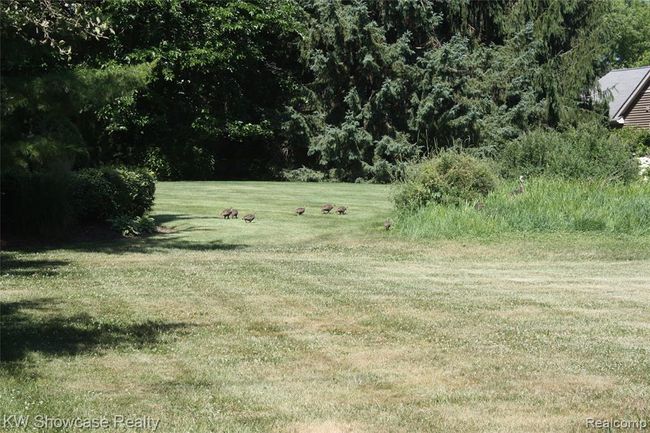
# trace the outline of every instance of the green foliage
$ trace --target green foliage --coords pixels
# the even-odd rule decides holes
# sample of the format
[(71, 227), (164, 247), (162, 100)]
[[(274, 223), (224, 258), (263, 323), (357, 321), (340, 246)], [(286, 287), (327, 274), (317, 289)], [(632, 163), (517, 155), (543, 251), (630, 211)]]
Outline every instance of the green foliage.
[(109, 0), (93, 3), (9, 0), (3, 9), (1, 107), (2, 168), (41, 171), (124, 164), (147, 167), (162, 179), (261, 178), (280, 176), (283, 168), (303, 166), (327, 173), (337, 180), (387, 182), (403, 177), (410, 162), (451, 147), (469, 148), (473, 154), (493, 157), (521, 135), (539, 128), (565, 128), (582, 122), (583, 112), (596, 109), (586, 96), (610, 62), (625, 65), (638, 64), (648, 57), (648, 4), (639, 0), (603, 2), (588, 0), (401, 1), (323, 0), (141, 0), (135, 1)]
[(58, 56), (69, 60), (72, 56), (72, 48), (70, 38), (81, 38), (85, 40), (98, 40), (108, 38), (109, 33), (116, 33), (108, 25), (108, 23), (100, 18), (100, 10), (94, 2), (52, 2), (48, 0), (34, 0), (30, 1), (18, 0), (4, 0), (0, 14), (3, 24), (13, 29), (18, 37), (31, 46), (43, 45), (49, 48), (52, 56)]
[(127, 215), (140, 216), (151, 209), (154, 201), (155, 187), (155, 178), (152, 172), (145, 169), (117, 167), (112, 178), (119, 186), (117, 196), (119, 200), (116, 212)]
[(514, 183), (506, 183), (484, 199), (485, 208), (477, 210), (470, 204), (459, 206), (447, 206), (434, 204), (403, 214), (396, 223), (398, 230), (413, 238), (495, 238), (508, 233), (536, 233), (599, 232), (609, 234), (624, 234), (642, 236), (650, 234), (650, 183), (644, 182), (609, 184), (595, 181), (541, 177), (528, 179), (525, 194), (513, 196), (508, 193), (515, 187)]
[(395, 203), (398, 209), (416, 209), (431, 203), (459, 205), (466, 203), (471, 203), (486, 195), (497, 186), (497, 178), (491, 165), (487, 162), (469, 155), (452, 151), (445, 151), (436, 157), (414, 166), (404, 182), (400, 186), (395, 198)]
[(282, 171), (282, 175), (283, 179), (288, 181), (295, 182), (322, 182), (327, 180), (327, 175), (324, 173), (319, 171), (313, 170), (303, 166), (297, 169), (285, 170)]
[(88, 141), (99, 139), (94, 128), (109, 105), (122, 98), (130, 98), (136, 90), (146, 85), (151, 67), (150, 63), (134, 66), (106, 65), (102, 70), (82, 67), (28, 76), (8, 74), (2, 81), (2, 168), (6, 170), (18, 167), (35, 171), (64, 167), (70, 168), (77, 162), (87, 161), (97, 149), (89, 148)]
[(145, 215), (139, 216), (120, 215), (109, 220), (112, 229), (125, 237), (129, 237), (138, 236), (146, 234), (151, 234), (156, 232), (156, 226), (155, 221), (152, 217)]
[(637, 177), (638, 165), (632, 157), (629, 145), (615, 135), (610, 136), (606, 127), (591, 123), (584, 123), (575, 128), (569, 128), (563, 131), (539, 129), (528, 133), (509, 143), (501, 154), (501, 158), (506, 174), (512, 176), (545, 174), (567, 178), (576, 178), (629, 181)]
[[(381, 20), (376, 13), (380, 6), (357, 1), (345, 5), (340, 2), (320, 1), (305, 6), (310, 22), (303, 43), (304, 62), (310, 69), (313, 79), (310, 84), (310, 104), (317, 109), (307, 116), (314, 118), (308, 154), (317, 157), (320, 165), (326, 169), (334, 169), (338, 179), (351, 181), (359, 177), (387, 181), (399, 168), (400, 163), (414, 158), (420, 154), (407, 126), (411, 106), (411, 98), (414, 90), (411, 82), (415, 57), (412, 47), (414, 43), (426, 43), (422, 28), (433, 28), (439, 19), (432, 9), (414, 2), (404, 3), (402, 8), (389, 2), (383, 5), (392, 16), (395, 33), (391, 34), (387, 29), (390, 24)], [(409, 16), (418, 20), (406, 26)]]
[[(290, 75), (300, 26), (296, 19), (295, 5), (289, 0), (253, 1), (212, 0), (182, 1), (143, 0), (138, 2), (108, 1), (103, 8), (114, 27), (121, 29), (110, 42), (110, 48), (121, 62), (142, 62), (155, 61), (150, 84), (133, 100), (114, 105), (106, 118), (113, 126), (101, 145), (118, 156), (117, 161), (131, 164), (146, 165), (166, 178), (203, 179), (218, 177), (239, 177), (270, 176), (276, 168), (284, 166), (288, 155), (282, 147), (285, 107), (294, 95), (294, 81)], [(99, 161), (106, 161), (106, 155), (98, 155)], [(128, 149), (122, 149), (123, 143), (127, 143)]]
[(102, 222), (117, 216), (126, 216), (130, 217), (139, 216), (150, 210), (153, 203), (155, 188), (155, 179), (152, 173), (144, 169), (128, 169), (117, 167), (105, 167), (97, 169), (85, 169), (75, 174), (75, 186), (72, 197), (80, 221), (87, 222)]
[(39, 173), (17, 172), (3, 173), (2, 184), (2, 218), (3, 230), (31, 236), (61, 236), (77, 224), (103, 223), (112, 218), (123, 216), (132, 218), (144, 215), (152, 207), (155, 190), (155, 179), (151, 173), (143, 169), (129, 169), (118, 167), (105, 167), (97, 169), (86, 169), (76, 172)]
[(646, 0), (613, 0), (613, 12), (608, 17), (612, 24), (614, 31), (614, 35), (612, 41), (614, 45), (613, 50), (613, 62), (620, 67), (634, 67), (650, 65), (650, 3)]
[(613, 137), (626, 145), (636, 156), (650, 156), (650, 130), (645, 128), (626, 127), (626, 128), (615, 129), (611, 133)]
[(172, 168), (169, 162), (167, 157), (163, 155), (159, 148), (150, 148), (145, 157), (144, 163), (144, 167), (152, 172), (158, 180), (169, 180), (172, 175)]
[(73, 191), (71, 197), (74, 208), (77, 209), (77, 216), (80, 222), (99, 222), (104, 221), (116, 214), (117, 202), (117, 185), (111, 179), (117, 180), (117, 176), (110, 176), (114, 173), (106, 169), (84, 169), (74, 175)]
[(307, 83), (310, 92), (306, 96), (313, 110), (303, 114), (312, 121), (302, 123), (309, 128), (309, 155), (317, 157), (322, 168), (333, 169), (337, 178), (350, 181), (360, 177), (385, 182), (402, 175), (406, 163), (440, 149), (458, 146), (476, 148), (484, 155), (496, 155), (506, 143), (533, 128), (577, 121), (583, 98), (604, 68), (611, 26), (604, 18), (608, 11), (608, 4), (586, 0), (558, 2), (535, 0), (480, 2), (347, 2), (323, 0), (306, 4), (304, 8), (310, 19), (306, 37), (303, 41), (303, 61), (310, 69), (313, 78)]
[[(18, 169), (36, 171), (58, 170), (87, 165), (90, 159), (97, 160), (99, 143), (104, 139), (104, 122), (111, 123), (106, 117), (109, 106), (133, 99), (135, 93), (147, 85), (152, 64), (145, 61), (130, 65), (120, 62), (111, 55), (98, 56), (97, 47), (106, 45), (113, 31), (110, 27), (101, 5), (95, 2), (54, 2), (43, 0), (24, 1), (8, 0), (1, 9), (2, 23), (0, 34), (3, 53), (1, 58), (2, 78), (0, 85), (0, 103), (3, 122), (0, 132), (2, 143), (2, 171)], [(115, 156), (101, 153), (102, 161), (107, 162)]]

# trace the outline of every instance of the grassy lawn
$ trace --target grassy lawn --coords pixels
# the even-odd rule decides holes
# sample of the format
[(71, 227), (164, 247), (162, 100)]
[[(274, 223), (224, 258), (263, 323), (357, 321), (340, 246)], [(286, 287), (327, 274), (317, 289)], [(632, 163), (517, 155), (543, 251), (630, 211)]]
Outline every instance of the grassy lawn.
[[(81, 243), (57, 249), (3, 253), (0, 298), (2, 302), (2, 367), (0, 371), (0, 413), (59, 417), (146, 416), (160, 420), (158, 432), (225, 432), (414, 432), (418, 431), (507, 432), (596, 431), (585, 427), (585, 418), (650, 420), (650, 240), (646, 237), (608, 237), (592, 234), (513, 236), (504, 239), (415, 242), (383, 230), (382, 221), (393, 213), (386, 186), (349, 184), (297, 184), (250, 182), (181, 182), (159, 184), (154, 214), (160, 223), (177, 228), (175, 233), (118, 242)], [(235, 206), (241, 215), (256, 211), (254, 223), (216, 218), (223, 208)], [(321, 215), (317, 208), (325, 202), (349, 206), (349, 215)], [(296, 206), (308, 207), (305, 216), (292, 215)]]

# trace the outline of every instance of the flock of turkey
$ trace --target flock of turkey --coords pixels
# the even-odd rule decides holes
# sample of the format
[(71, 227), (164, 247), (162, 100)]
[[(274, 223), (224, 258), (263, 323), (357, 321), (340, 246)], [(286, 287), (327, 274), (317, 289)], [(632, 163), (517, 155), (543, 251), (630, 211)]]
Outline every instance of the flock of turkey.
[[(336, 213), (339, 215), (347, 215), (347, 206), (341, 206), (335, 207), (334, 205), (328, 203), (321, 206), (321, 214), (329, 214), (336, 208)], [(226, 208), (221, 213), (221, 217), (224, 219), (238, 219), (239, 211), (234, 208)], [(254, 221), (256, 217), (255, 213), (244, 215), (242, 219), (247, 223), (250, 223)], [(299, 207), (294, 210), (294, 213), (298, 216), (303, 215), (306, 211), (306, 207)], [(384, 221), (384, 226), (385, 230), (389, 230), (392, 226), (392, 221), (388, 219)]]
[[(238, 219), (239, 213), (237, 209), (233, 208), (228, 208), (221, 211), (221, 216), (224, 219)], [(331, 204), (326, 204), (320, 207), (323, 214), (329, 214), (333, 209), (334, 211), (335, 206)], [(257, 215), (253, 214), (246, 214), (242, 219), (247, 223), (253, 222)], [(336, 213), (340, 215), (345, 215), (347, 212), (347, 207), (343, 206), (338, 206), (340, 207), (336, 207)], [(295, 214), (299, 216), (304, 214), (307, 209), (303, 207), (299, 207), (294, 210)]]
[[(225, 219), (238, 219), (239, 211), (233, 208), (228, 208), (221, 211), (221, 216)], [(526, 191), (524, 186), (525, 180), (525, 176), (519, 176), (519, 186), (511, 192), (511, 196), (521, 195)], [(333, 204), (328, 203), (321, 206), (321, 214), (329, 214), (335, 207)], [(250, 223), (254, 221), (256, 217), (255, 213), (247, 214), (242, 218), (246, 223)], [(336, 207), (337, 215), (345, 215), (347, 212), (347, 207), (343, 206)], [(297, 216), (303, 215), (306, 211), (306, 207), (297, 207), (294, 211)], [(393, 224), (391, 219), (386, 219), (383, 224), (385, 230), (390, 230)], [(484, 209), (485, 205), (484, 203), (479, 201), (474, 206), (477, 211)]]

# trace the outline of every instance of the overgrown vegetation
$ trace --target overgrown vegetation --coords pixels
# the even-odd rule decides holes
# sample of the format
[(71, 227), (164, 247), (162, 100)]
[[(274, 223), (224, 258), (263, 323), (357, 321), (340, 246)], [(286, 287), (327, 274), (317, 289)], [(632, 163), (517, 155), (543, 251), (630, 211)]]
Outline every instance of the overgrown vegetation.
[[(604, 126), (585, 124), (563, 130), (538, 129), (525, 134), (507, 145), (497, 160), (481, 159), (453, 151), (447, 151), (412, 167), (404, 181), (397, 184), (394, 199), (397, 210), (404, 210), (397, 225), (400, 231), (415, 238), (495, 237), (506, 233), (557, 232), (577, 232), (588, 231), (618, 234), (648, 235), (650, 225), (650, 185), (639, 176), (639, 164), (631, 149), (642, 147), (647, 132), (617, 132), (610, 135)], [(502, 172), (506, 176), (498, 180), (494, 173)], [(518, 176), (524, 176), (524, 183), (515, 183)]]
[(612, 136), (626, 145), (630, 148), (635, 156), (639, 157), (646, 156), (650, 156), (650, 129), (640, 128), (622, 128), (612, 131)]
[(326, 174), (320, 171), (314, 170), (303, 166), (303, 167), (295, 169), (282, 171), (282, 177), (284, 180), (296, 182), (320, 182), (328, 180)]
[(633, 156), (633, 148), (642, 148), (641, 138), (644, 134), (627, 133), (623, 134), (617, 133), (610, 134), (607, 127), (591, 123), (581, 123), (576, 127), (572, 127), (562, 131), (538, 129), (525, 134), (507, 144), (500, 156), (506, 174), (513, 177), (520, 175), (548, 175), (566, 178), (630, 182), (638, 177), (638, 163)]
[(413, 238), (496, 238), (509, 234), (590, 232), (620, 235), (650, 236), (650, 183), (640, 182), (628, 184), (583, 180), (541, 177), (534, 177), (526, 181), (525, 194), (511, 195), (516, 186), (514, 182), (505, 182), (483, 200), (484, 207), (478, 209), (471, 203), (455, 206), (432, 204), (402, 215), (396, 225), (399, 231)]

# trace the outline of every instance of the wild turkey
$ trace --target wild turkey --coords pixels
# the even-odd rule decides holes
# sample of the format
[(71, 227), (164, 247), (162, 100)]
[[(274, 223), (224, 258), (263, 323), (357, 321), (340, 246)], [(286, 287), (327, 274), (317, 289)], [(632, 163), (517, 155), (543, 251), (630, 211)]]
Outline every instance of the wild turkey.
[(524, 181), (525, 183), (525, 178), (523, 175), (519, 177), (519, 186), (511, 192), (511, 195), (519, 195), (524, 193), (525, 192)]
[(322, 206), (321, 207), (321, 212), (324, 214), (329, 214), (334, 207), (334, 205), (330, 204), (326, 204)]
[(485, 208), (485, 204), (483, 202), (479, 201), (477, 202), (476, 202), (474, 206), (475, 210), (480, 211)]
[(392, 221), (390, 219), (386, 219), (384, 222), (384, 227), (387, 231), (391, 229), (392, 225)]
[(303, 207), (298, 207), (300, 208), (296, 208), (295, 211), (296, 215), (303, 215), (305, 212), (305, 208)]
[(230, 218), (233, 218), (238, 219), (238, 210), (236, 209), (232, 209), (230, 214)]
[(232, 208), (227, 208), (229, 209), (224, 209), (221, 214), (221, 216), (225, 219), (229, 219), (232, 212)]
[(244, 216), (243, 219), (246, 223), (248, 223), (252, 222), (255, 218), (255, 214), (248, 214)]
[(345, 206), (341, 206), (337, 208), (336, 212), (340, 215), (344, 215), (346, 213), (347, 209)]

